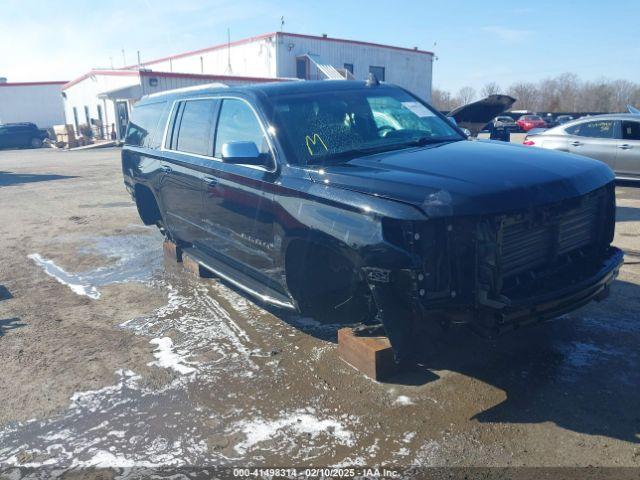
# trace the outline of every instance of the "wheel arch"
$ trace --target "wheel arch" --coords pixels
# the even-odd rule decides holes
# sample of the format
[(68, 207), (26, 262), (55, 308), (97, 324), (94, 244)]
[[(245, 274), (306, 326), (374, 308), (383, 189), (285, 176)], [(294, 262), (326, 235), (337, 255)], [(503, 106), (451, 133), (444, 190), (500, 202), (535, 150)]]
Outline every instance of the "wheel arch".
[(162, 221), (162, 217), (157, 199), (150, 187), (137, 182), (134, 187), (134, 196), (138, 212), (141, 219), (145, 225), (155, 225)]

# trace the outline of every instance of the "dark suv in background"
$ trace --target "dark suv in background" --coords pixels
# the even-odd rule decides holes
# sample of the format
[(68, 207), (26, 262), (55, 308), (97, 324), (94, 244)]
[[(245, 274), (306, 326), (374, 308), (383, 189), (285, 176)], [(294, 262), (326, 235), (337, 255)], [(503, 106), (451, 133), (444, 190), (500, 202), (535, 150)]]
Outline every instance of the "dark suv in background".
[(614, 175), (602, 162), (577, 156), (497, 142), (472, 141), (430, 106), (401, 88), (376, 81), (276, 82), (248, 87), (187, 89), (144, 97), (135, 107), (122, 153), (123, 178), (145, 224), (155, 224), (184, 251), (209, 270), (263, 302), (306, 313), (322, 321), (366, 324), (385, 330), (399, 360), (411, 356), (417, 331), (432, 326), (464, 323), (482, 333), (495, 334), (535, 321), (556, 317), (595, 299), (604, 299), (622, 263), (622, 252), (611, 245), (615, 221)]
[(0, 148), (38, 148), (42, 146), (44, 139), (48, 138), (48, 132), (44, 129), (40, 129), (33, 123), (10, 123), (8, 124), (0, 124)]

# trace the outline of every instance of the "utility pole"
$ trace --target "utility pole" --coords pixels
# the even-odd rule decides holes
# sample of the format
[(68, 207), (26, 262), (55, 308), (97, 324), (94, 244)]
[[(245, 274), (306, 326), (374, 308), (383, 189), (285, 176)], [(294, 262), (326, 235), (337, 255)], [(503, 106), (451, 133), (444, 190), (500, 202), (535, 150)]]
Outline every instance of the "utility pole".
[(125, 52), (124, 48), (121, 50), (123, 62), (123, 66), (126, 66), (126, 59)]
[(231, 58), (231, 47), (230, 34), (230, 30), (228, 27), (227, 31), (228, 41), (228, 62), (227, 73), (231, 74), (232, 73)]

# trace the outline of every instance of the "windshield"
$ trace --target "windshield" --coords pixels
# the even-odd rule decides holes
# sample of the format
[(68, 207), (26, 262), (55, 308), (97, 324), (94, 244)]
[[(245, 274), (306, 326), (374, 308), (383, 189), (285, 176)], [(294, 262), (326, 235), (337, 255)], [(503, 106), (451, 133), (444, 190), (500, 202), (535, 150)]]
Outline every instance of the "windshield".
[(283, 133), (296, 162), (304, 164), (320, 163), (331, 160), (347, 159), (362, 155), (409, 147), (464, 139), (452, 126), (419, 100), (398, 88), (372, 87), (368, 88), (277, 96), (273, 98), (276, 125)]

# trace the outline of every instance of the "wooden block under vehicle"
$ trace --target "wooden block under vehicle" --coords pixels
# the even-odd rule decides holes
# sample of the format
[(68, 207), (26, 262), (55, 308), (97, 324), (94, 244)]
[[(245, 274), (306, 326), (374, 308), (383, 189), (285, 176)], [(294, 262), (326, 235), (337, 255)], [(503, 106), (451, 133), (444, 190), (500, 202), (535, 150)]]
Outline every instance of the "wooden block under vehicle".
[(394, 360), (393, 350), (387, 337), (363, 337), (355, 336), (353, 332), (350, 328), (343, 328), (338, 331), (338, 353), (341, 359), (366, 375), (375, 380), (382, 380), (387, 378), (397, 372), (398, 367)]
[(182, 262), (182, 252), (181, 248), (174, 243), (169, 240), (165, 239), (163, 243), (163, 251), (166, 259), (172, 260), (176, 262)]
[(197, 277), (202, 278), (212, 278), (213, 276), (212, 272), (201, 266), (196, 260), (191, 257), (186, 253), (182, 253), (182, 264), (189, 272)]

